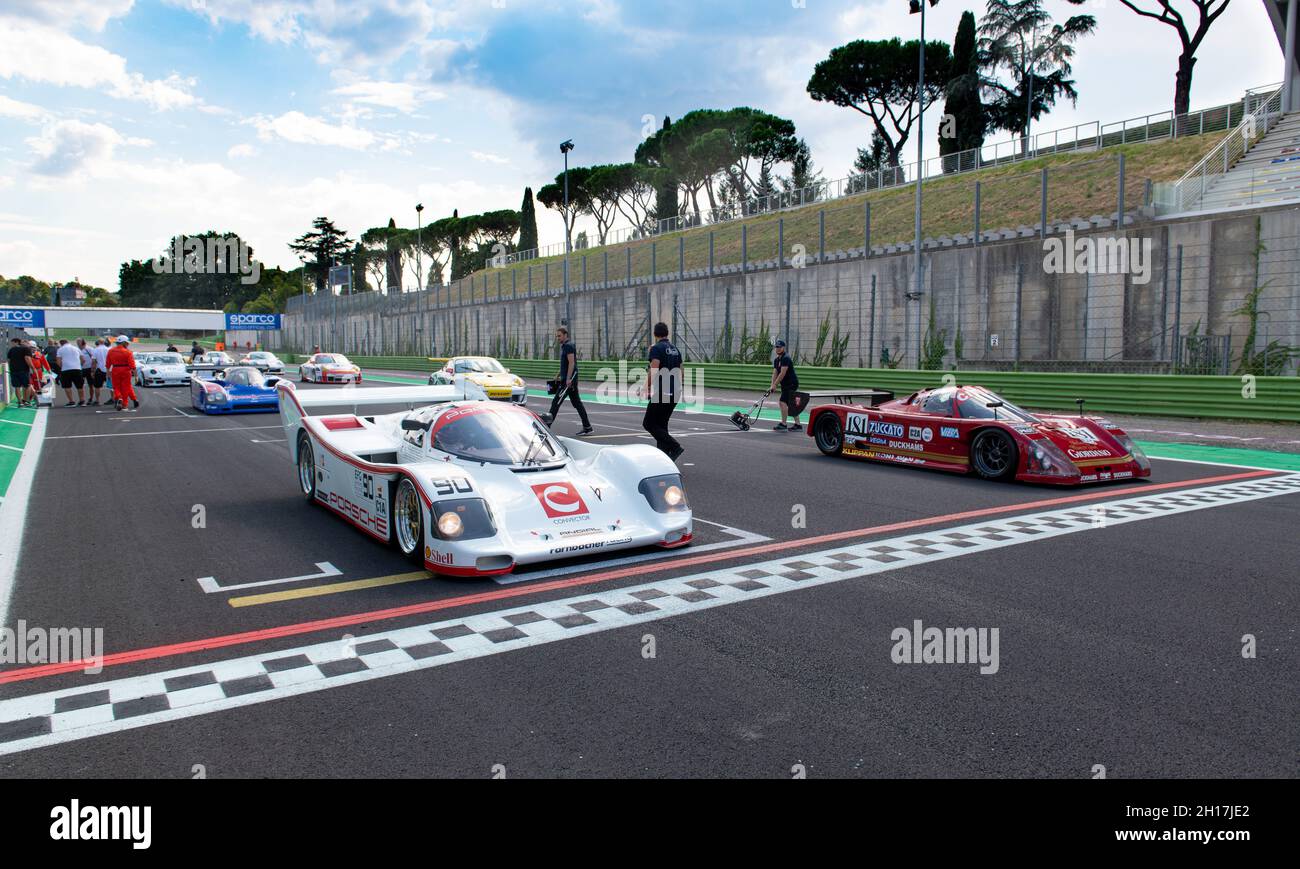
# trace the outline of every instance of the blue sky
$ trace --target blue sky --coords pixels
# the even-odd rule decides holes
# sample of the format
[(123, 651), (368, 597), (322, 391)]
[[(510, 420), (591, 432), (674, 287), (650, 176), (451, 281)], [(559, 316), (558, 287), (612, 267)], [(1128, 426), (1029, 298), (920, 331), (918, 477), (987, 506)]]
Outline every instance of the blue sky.
[[(804, 92), (811, 69), (831, 48), (855, 38), (915, 37), (916, 23), (904, 3), (837, 0), (449, 0), (5, 0), (0, 6), (0, 274), (83, 280), (114, 289), (120, 261), (151, 256), (173, 235), (210, 229), (240, 232), (267, 265), (297, 266), (286, 244), (323, 213), (354, 234), (392, 218), (413, 225), (415, 202), (424, 202), (426, 218), (518, 206), (524, 185), (539, 187), (560, 171), (558, 141), (572, 137), (579, 163), (627, 161), (642, 135), (646, 117), (679, 116), (692, 108), (749, 105), (791, 118), (812, 147), (815, 163), (828, 179), (847, 175), (856, 147), (870, 139), (868, 123), (853, 111), (815, 103)], [(1062, 105), (1039, 125), (1046, 130), (1092, 120), (1117, 120), (1164, 109), (1171, 103), (1177, 39), (1169, 28), (1138, 18), (1116, 0), (1093, 0), (1084, 7), (1099, 20), (1099, 33), (1081, 44), (1074, 71), (1082, 96), (1077, 107)], [(1259, 0), (1235, 0), (1200, 52), (1192, 99), (1197, 108), (1235, 100), (1245, 88), (1279, 80), (1281, 55)], [(945, 0), (928, 12), (929, 37), (950, 41), (962, 9), (984, 6)], [(542, 243), (562, 241), (560, 218), (539, 213)], [(1058, 20), (1080, 10), (1059, 0), (1047, 0)]]

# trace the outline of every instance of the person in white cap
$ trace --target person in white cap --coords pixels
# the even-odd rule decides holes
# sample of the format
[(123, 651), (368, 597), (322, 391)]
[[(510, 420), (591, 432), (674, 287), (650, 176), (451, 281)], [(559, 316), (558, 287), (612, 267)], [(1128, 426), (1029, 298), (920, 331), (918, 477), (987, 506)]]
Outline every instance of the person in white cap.
[(130, 340), (126, 335), (119, 335), (116, 340), (116, 346), (105, 356), (112, 385), (114, 402), (118, 411), (123, 410), (129, 400), (134, 408), (139, 408), (139, 402), (133, 386), (135, 367), (134, 355), (129, 348)]

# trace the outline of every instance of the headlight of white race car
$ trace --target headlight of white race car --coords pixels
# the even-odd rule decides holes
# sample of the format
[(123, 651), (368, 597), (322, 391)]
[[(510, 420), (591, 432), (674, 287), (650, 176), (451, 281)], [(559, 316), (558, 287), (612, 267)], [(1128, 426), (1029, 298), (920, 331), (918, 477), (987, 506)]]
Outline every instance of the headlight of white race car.
[(485, 501), (479, 497), (435, 502), (433, 506), (437, 536), (446, 540), (466, 540), (486, 538), (495, 536), (497, 532), (496, 527)]
[(679, 512), (689, 509), (685, 492), (679, 474), (669, 474), (643, 479), (639, 486), (639, 490), (656, 512), (664, 513)]

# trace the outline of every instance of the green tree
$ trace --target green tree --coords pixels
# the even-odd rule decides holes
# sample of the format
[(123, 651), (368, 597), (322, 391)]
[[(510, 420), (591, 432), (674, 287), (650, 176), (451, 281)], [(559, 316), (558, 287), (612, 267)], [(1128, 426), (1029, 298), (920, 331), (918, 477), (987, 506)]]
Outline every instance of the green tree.
[[(857, 40), (831, 50), (827, 58), (817, 64), (807, 86), (807, 91), (813, 99), (851, 108), (869, 118), (884, 144), (890, 165), (899, 166), (902, 151), (917, 120), (919, 41), (902, 42), (897, 38), (875, 41)], [(926, 81), (920, 101), (925, 109), (941, 95), (950, 76), (951, 59), (948, 45), (940, 41), (930, 41), (925, 46)]]
[(663, 152), (663, 142), (673, 125), (671, 119), (666, 116), (660, 130), (640, 143), (635, 151), (634, 162), (648, 170), (645, 177), (655, 186), (655, 205), (651, 217), (655, 223), (676, 219), (681, 211), (678, 194), (680, 183), (668, 165)]
[(524, 194), (520, 212), (520, 229), (518, 243), (518, 250), (523, 251), (534, 251), (539, 247), (534, 195), (531, 187), (526, 187)]
[[(985, 91), (994, 98), (985, 105), (990, 127), (1024, 135), (1023, 152), (1028, 153), (1029, 124), (1049, 111), (1062, 96), (1076, 103), (1078, 94), (1070, 75), (1075, 43), (1095, 30), (1095, 18), (1090, 15), (1071, 16), (1063, 25), (1053, 24), (1051, 14), (1043, 8), (1043, 0), (989, 0), (984, 18), (979, 28), (979, 49), (983, 72), (982, 81)], [(1066, 0), (1074, 6), (1086, 0)], [(999, 76), (1004, 74), (1008, 80), (1004, 82)]]
[(570, 167), (568, 174), (568, 205), (565, 204), (565, 177), (563, 173), (557, 175), (554, 183), (546, 185), (537, 191), (537, 200), (547, 207), (558, 212), (564, 221), (566, 237), (571, 239), (577, 217), (590, 211), (590, 201), (586, 185), (592, 169), (583, 167)]
[[(940, 127), (940, 154), (945, 156), (971, 150), (982, 146), (988, 122), (981, 97), (981, 82), (975, 18), (971, 11), (963, 11), (954, 41), (951, 77), (947, 83), (944, 122)], [(955, 171), (961, 168), (955, 160), (944, 160), (944, 171)], [(952, 135), (946, 135), (949, 122)]]
[(329, 268), (336, 263), (349, 259), (353, 246), (353, 242), (344, 231), (336, 227), (330, 219), (322, 216), (313, 220), (312, 229), (288, 245), (295, 252), (309, 257), (308, 268), (318, 292), (325, 291), (327, 283)]

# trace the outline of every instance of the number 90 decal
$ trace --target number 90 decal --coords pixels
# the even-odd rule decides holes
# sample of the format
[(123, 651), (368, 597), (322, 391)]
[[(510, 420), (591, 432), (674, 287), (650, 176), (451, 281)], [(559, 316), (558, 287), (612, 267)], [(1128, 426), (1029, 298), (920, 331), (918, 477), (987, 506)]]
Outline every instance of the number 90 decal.
[(474, 490), (470, 481), (465, 478), (454, 478), (447, 480), (433, 480), (432, 484), (437, 495), (442, 496), (448, 496), (456, 494), (463, 494), (472, 493)]

